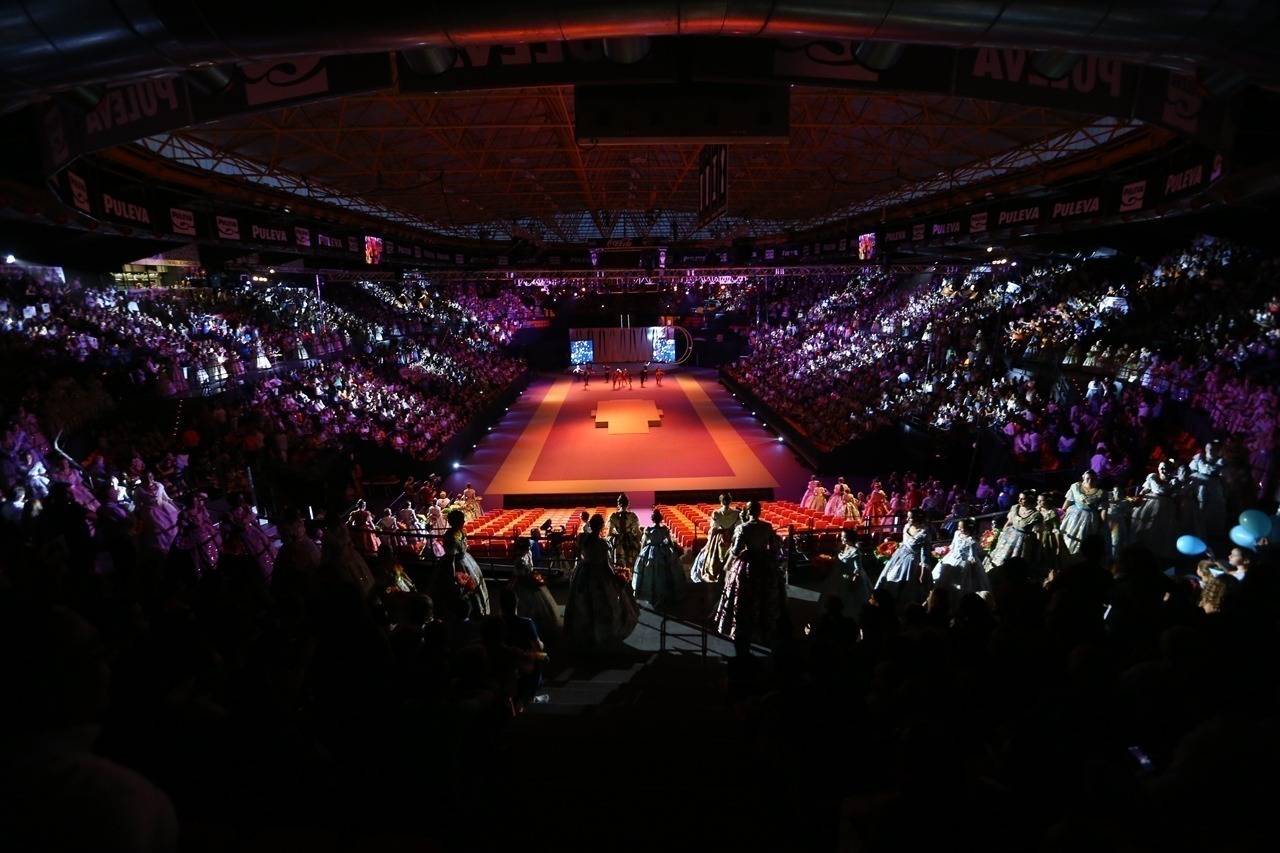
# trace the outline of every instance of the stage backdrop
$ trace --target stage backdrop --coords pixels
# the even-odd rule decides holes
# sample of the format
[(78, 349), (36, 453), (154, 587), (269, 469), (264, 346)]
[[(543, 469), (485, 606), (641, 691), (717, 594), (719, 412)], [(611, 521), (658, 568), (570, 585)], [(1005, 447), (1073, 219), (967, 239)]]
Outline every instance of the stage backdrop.
[(674, 330), (668, 327), (653, 327), (611, 328), (578, 328), (569, 330), (570, 342), (589, 340), (593, 342), (595, 362), (603, 364), (626, 362), (647, 362), (655, 359), (655, 343), (674, 339)]

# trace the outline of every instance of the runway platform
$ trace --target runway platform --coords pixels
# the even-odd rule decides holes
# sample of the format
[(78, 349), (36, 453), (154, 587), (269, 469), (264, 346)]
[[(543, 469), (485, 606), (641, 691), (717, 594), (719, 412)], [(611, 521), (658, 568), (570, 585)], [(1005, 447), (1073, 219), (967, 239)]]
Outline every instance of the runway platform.
[(597, 375), (588, 386), (568, 375), (546, 375), (535, 380), (499, 423), (448, 478), (447, 488), (456, 492), (470, 482), (484, 498), (484, 509), (573, 504), (611, 504), (619, 492), (627, 492), (635, 509), (681, 501), (713, 499), (718, 492), (731, 491), (737, 499), (750, 497), (799, 499), (809, 476), (791, 449), (747, 411), (716, 381), (713, 371), (680, 368), (668, 372), (659, 387), (651, 375), (643, 388), (634, 376), (630, 387), (616, 388)]

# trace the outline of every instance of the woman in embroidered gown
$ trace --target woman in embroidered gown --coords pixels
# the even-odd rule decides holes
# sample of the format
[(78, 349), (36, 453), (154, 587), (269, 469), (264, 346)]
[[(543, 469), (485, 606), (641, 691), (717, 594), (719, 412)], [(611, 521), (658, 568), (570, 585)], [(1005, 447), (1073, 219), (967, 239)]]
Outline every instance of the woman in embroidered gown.
[(824, 515), (843, 518), (844, 514), (844, 508), (846, 496), (850, 494), (851, 490), (845, 482), (844, 478), (840, 477), (833, 488), (829, 499), (824, 509)]
[(460, 495), (462, 504), (461, 508), (466, 516), (467, 520), (473, 520), (480, 517), (483, 513), (480, 504), (481, 498), (476, 492), (472, 484), (468, 482)]
[(50, 483), (63, 483), (67, 485), (71, 499), (85, 509), (92, 517), (100, 506), (99, 502), (85, 482), (85, 477), (81, 470), (69, 460), (52, 459), (50, 463), (50, 469), (48, 475)]
[(536, 572), (533, 565), (529, 539), (522, 537), (516, 540), (512, 574), (508, 586), (515, 594), (520, 615), (526, 616), (533, 620), (541, 637), (546, 640), (558, 636), (564, 628), (557, 605), (544, 580)]
[(379, 534), (382, 541), (386, 543), (389, 548), (396, 550), (404, 549), (405, 538), (399, 534), (400, 529), (398, 520), (393, 516), (391, 508), (387, 507), (375, 523), (375, 527)]
[(1061, 538), (1066, 549), (1070, 554), (1078, 554), (1085, 538), (1095, 535), (1106, 536), (1106, 525), (1107, 493), (1099, 486), (1097, 474), (1092, 469), (1084, 471), (1080, 482), (1072, 484), (1068, 491), (1063, 506), (1064, 514), (1060, 527)]
[(753, 499), (746, 505), (743, 523), (737, 528), (732, 545), (733, 558), (726, 572), (724, 589), (715, 614), (717, 631), (733, 640), (736, 654), (741, 657), (749, 655), (752, 642), (769, 643), (773, 637), (786, 599), (785, 574), (778, 560), (779, 541), (773, 527), (761, 519), (761, 504)]
[(222, 540), (228, 548), (233, 542), (256, 563), (264, 578), (270, 579), (274, 566), (277, 550), (274, 544), (263, 529), (255, 512), (245, 501), (243, 495), (237, 493), (231, 495), (228, 500), (230, 508), (228, 513), (221, 522), (223, 533)]
[(207, 510), (206, 502), (207, 496), (202, 493), (197, 493), (191, 497), (191, 505), (180, 512), (178, 518), (178, 534), (173, 547), (185, 552), (197, 578), (216, 568), (221, 550), (221, 537)]
[(820, 513), (825, 512), (825, 508), (829, 497), (829, 492), (825, 487), (818, 485), (810, 496), (809, 500), (804, 504), (804, 508)]
[(637, 514), (629, 510), (629, 497), (625, 494), (620, 494), (617, 500), (617, 510), (610, 515), (608, 526), (608, 538), (612, 546), (615, 566), (634, 569), (640, 546), (641, 530)]
[(717, 583), (723, 579), (724, 572), (731, 555), (730, 549), (734, 532), (741, 522), (741, 513), (731, 506), (731, 495), (724, 493), (719, 496), (720, 506), (711, 515), (710, 527), (706, 545), (698, 556), (691, 571), (691, 580), (696, 583)]
[(809, 481), (802, 497), (799, 502), (800, 507), (804, 507), (808, 506), (811, 499), (820, 486), (820, 482), (815, 474)]
[[(442, 561), (436, 568), (430, 592), (442, 617), (451, 615), (450, 602), (460, 598), (464, 599), (467, 605), (466, 609), (468, 618), (480, 618), (489, 615), (491, 611), (487, 587), (479, 565), (469, 552), (464, 529), (466, 517), (462, 511), (455, 509), (447, 514), (448, 529), (444, 537), (445, 554)], [(461, 578), (465, 574), (465, 589)]]
[(876, 590), (884, 587), (892, 591), (899, 610), (909, 604), (922, 602), (927, 594), (931, 580), (929, 547), (930, 535), (925, 517), (920, 510), (911, 510), (907, 514), (901, 543), (889, 559), (875, 585)]
[(427, 531), (435, 535), (430, 539), (430, 551), (438, 559), (445, 555), (444, 537), (448, 530), (448, 524), (439, 505), (433, 502), (428, 507), (427, 518)]
[(375, 521), (364, 500), (359, 500), (355, 509), (348, 516), (347, 522), (353, 531), (353, 541), (358, 541), (362, 549), (365, 553), (373, 555), (377, 553), (381, 543), (376, 531)]
[(1043, 522), (1043, 518), (1034, 505), (1036, 497), (1032, 492), (1024, 491), (1019, 493), (1016, 505), (1010, 508), (1006, 520), (996, 544), (990, 554), (988, 559), (991, 566), (1000, 566), (1010, 557), (1023, 557), (1032, 562), (1036, 560), (1039, 542), (1037, 534)]
[(882, 528), (888, 518), (890, 509), (887, 495), (883, 490), (879, 481), (874, 481), (863, 508), (864, 521), (868, 524), (872, 536), (885, 536), (888, 532), (887, 528)]
[(569, 639), (581, 648), (590, 649), (623, 640), (631, 634), (639, 620), (639, 609), (629, 584), (614, 571), (615, 561), (609, 541), (599, 536), (604, 527), (604, 517), (597, 513), (590, 517), (588, 529), (578, 536), (579, 555), (574, 571), (565, 607), (564, 626)]
[(671, 613), (678, 603), (685, 581), (680, 559), (681, 550), (672, 537), (670, 529), (664, 524), (664, 517), (660, 509), (654, 509), (651, 517), (652, 525), (644, 531), (640, 551), (636, 561), (633, 582), (636, 598), (649, 601), (655, 613)]
[(1225, 460), (1221, 453), (1220, 442), (1209, 441), (1201, 453), (1196, 454), (1186, 466), (1186, 476), (1188, 488), (1188, 506), (1191, 525), (1196, 535), (1205, 540), (1222, 536), (1226, 528), (1226, 507)]
[(819, 609), (826, 613), (825, 602), (829, 597), (838, 597), (843, 601), (842, 615), (856, 621), (860, 619), (863, 607), (870, 598), (872, 590), (871, 578), (866, 570), (866, 559), (875, 560), (873, 555), (868, 557), (867, 553), (858, 547), (858, 535), (853, 529), (846, 529), (841, 533), (842, 546), (836, 557), (836, 564), (825, 580), (820, 590)]
[(150, 471), (143, 471), (139, 485), (131, 495), (140, 529), (139, 539), (144, 548), (161, 555), (167, 555), (177, 535), (178, 508), (169, 497), (163, 485), (156, 481)]
[(853, 522), (855, 526), (861, 525), (863, 521), (862, 510), (858, 498), (851, 492), (846, 495), (843, 516), (846, 522)]
[(932, 576), (935, 586), (944, 586), (955, 592), (951, 597), (952, 609), (956, 610), (963, 595), (972, 592), (991, 591), (991, 584), (983, 567), (981, 550), (974, 536), (978, 524), (971, 517), (959, 521), (949, 549), (934, 568)]
[(1139, 492), (1142, 501), (1133, 514), (1133, 535), (1135, 542), (1144, 546), (1162, 558), (1171, 558), (1176, 552), (1176, 541), (1178, 534), (1178, 512), (1177, 501), (1185, 489), (1172, 460), (1165, 459), (1160, 462), (1155, 472), (1148, 475)]

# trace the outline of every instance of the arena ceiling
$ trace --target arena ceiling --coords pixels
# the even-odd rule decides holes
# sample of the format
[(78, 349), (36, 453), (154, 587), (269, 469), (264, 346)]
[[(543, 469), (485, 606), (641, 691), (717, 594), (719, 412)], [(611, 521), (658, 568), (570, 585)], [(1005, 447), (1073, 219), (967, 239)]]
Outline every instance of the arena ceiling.
[(790, 135), (787, 144), (740, 142), (728, 146), (728, 215), (707, 229), (697, 228), (699, 143), (648, 145), (591, 145), (575, 139), (573, 88), (557, 87), (420, 95), (381, 93), (301, 106), (216, 122), (145, 141), (146, 145), (177, 161), (212, 170), (242, 169), (248, 180), (260, 181), (255, 165), (283, 187), (316, 193), (332, 202), (351, 197), (398, 212), (434, 231), (468, 237), (518, 237), (550, 244), (635, 236), (663, 241), (734, 234), (768, 236), (808, 229), (855, 213), (897, 208), (914, 197), (999, 191), (1001, 177), (1013, 173), (1022, 184), (1084, 158), (1088, 167), (1160, 145), (1170, 134), (1132, 122), (1035, 107), (939, 96), (858, 93), (834, 88), (794, 87), (791, 91)]
[[(600, 145), (577, 133), (573, 84), (521, 85), (514, 74), (495, 87), (434, 91), (428, 85), (392, 88), (210, 120), (115, 147), (105, 157), (154, 175), (199, 174), (212, 194), (230, 182), (257, 205), (335, 205), (446, 235), (559, 244), (632, 236), (666, 242), (805, 232), (851, 217), (872, 218), (930, 204), (975, 202), (1101, 171), (1177, 143), (1171, 131), (1130, 116), (928, 92), (791, 84), (786, 142), (734, 141), (728, 151), (728, 214), (707, 226), (697, 221), (699, 141)], [(477, 2), (450, 9), (365, 0), (355, 18), (350, 3), (314, 2), (305, 14), (241, 0), (42, 3), (0, 0), (0, 19), (10, 36), (0, 48), (0, 79), (13, 111), (42, 98), (84, 94), (95, 86), (176, 74), (194, 77), (230, 65), (273, 58), (386, 51), (412, 56), (429, 63), (486, 45), (597, 38), (621, 65), (660, 40), (841, 39), (865, 47), (904, 45), (953, 51), (988, 45), (1070, 63), (1084, 53), (1231, 82), (1245, 79), (1271, 87), (1280, 77), (1274, 44), (1280, 10), (1265, 2), (1087, 2), (1064, 4), (997, 2), (938, 4), (882, 0), (837, 5), (699, 0), (592, 4)], [(629, 95), (619, 87), (620, 110)]]

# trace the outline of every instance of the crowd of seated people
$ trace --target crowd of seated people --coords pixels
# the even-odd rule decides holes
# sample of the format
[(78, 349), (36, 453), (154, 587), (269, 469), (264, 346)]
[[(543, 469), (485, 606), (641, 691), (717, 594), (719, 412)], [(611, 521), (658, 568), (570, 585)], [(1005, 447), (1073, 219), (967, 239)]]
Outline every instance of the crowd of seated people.
[[(1217, 433), (1232, 436), (1249, 450), (1260, 486), (1275, 478), (1271, 458), (1278, 420), (1275, 371), (1280, 335), (1269, 313), (1278, 271), (1258, 254), (1207, 237), (1128, 281), (1105, 278), (1085, 264), (1030, 268), (1009, 288), (1012, 267), (993, 277), (984, 272), (938, 282), (917, 279), (880, 292), (849, 282), (843, 294), (791, 292), (779, 303), (787, 318), (751, 335), (752, 352), (725, 370), (820, 446), (830, 449), (905, 418), (937, 429), (966, 430), (988, 427), (1001, 431), (1022, 467), (1047, 471), (1080, 463), (1100, 443), (1117, 455), (1115, 476), (1134, 486), (1137, 462), (1173, 439), (1166, 413), (1171, 402), (1204, 411)], [(1070, 381), (1049, 389), (1040, 377), (1045, 363), (1063, 366)]]

